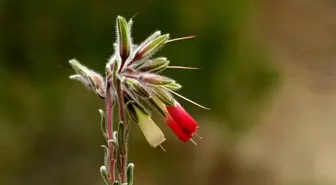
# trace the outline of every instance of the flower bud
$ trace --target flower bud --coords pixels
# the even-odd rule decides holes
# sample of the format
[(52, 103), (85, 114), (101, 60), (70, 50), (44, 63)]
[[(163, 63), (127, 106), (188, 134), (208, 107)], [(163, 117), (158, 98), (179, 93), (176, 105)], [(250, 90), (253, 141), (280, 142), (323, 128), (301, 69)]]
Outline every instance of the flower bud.
[(96, 73), (92, 71), (91, 72), (88, 77), (89, 82), (90, 81), (92, 88), (99, 97), (103, 99), (105, 98), (105, 88), (104, 90), (105, 84), (102, 76), (97, 73)]
[(77, 74), (79, 74), (84, 77), (87, 76), (90, 71), (87, 67), (81, 64), (75, 59), (73, 59), (69, 60), (69, 62), (70, 64)]
[(182, 88), (182, 85), (179, 84), (175, 82), (173, 82), (164, 86), (165, 87), (171, 90), (176, 91)]
[(167, 77), (155, 74), (149, 73), (145, 73), (141, 74), (139, 81), (140, 80), (148, 84), (153, 85), (166, 85), (174, 82), (174, 80)]
[(83, 77), (82, 75), (78, 74), (73, 74), (75, 75), (71, 75), (70, 74), (69, 79), (74, 80), (76, 80), (82, 82), (83, 85), (89, 89), (91, 89), (91, 85), (89, 80), (88, 79)]
[(69, 61), (69, 62), (77, 74), (76, 75), (72, 75), (68, 78), (80, 81), (86, 86), (93, 90), (99, 97), (103, 99), (105, 96), (105, 88), (104, 90), (105, 84), (103, 78), (101, 75), (94, 71), (89, 69), (83, 65), (78, 62), (77, 60), (73, 59)]
[(161, 48), (169, 38), (169, 34), (165, 34), (149, 41), (143, 47), (141, 44), (141, 48), (139, 45), (139, 48), (136, 54), (136, 59), (141, 59), (146, 58), (154, 54), (157, 50)]
[(126, 87), (127, 87), (132, 91), (139, 95), (140, 96), (144, 98), (146, 98), (150, 97), (150, 94), (149, 93), (143, 86), (140, 82), (134, 79), (129, 78), (125, 78), (125, 83)]
[(166, 59), (168, 58), (160, 57), (149, 61), (148, 61), (143, 65), (139, 68), (137, 70), (141, 72), (149, 72), (156, 73), (161, 71), (165, 69), (166, 69), (169, 64), (169, 61)]
[(169, 92), (168, 93), (165, 89), (159, 88), (153, 88), (153, 92), (159, 100), (163, 102), (166, 105), (173, 106), (175, 104), (175, 100), (174, 99)]
[(131, 44), (130, 29), (128, 24), (125, 18), (118, 16), (117, 19), (117, 31), (119, 51), (120, 56), (123, 60), (124, 61), (127, 59), (130, 54), (131, 50)]
[(161, 33), (160, 31), (156, 31), (151, 35), (144, 41), (138, 46), (138, 52), (141, 50), (147, 45), (152, 42), (158, 37), (162, 34)]
[(146, 139), (151, 146), (155, 148), (156, 147), (160, 145), (166, 140), (164, 135), (162, 131), (160, 129), (153, 121), (149, 115), (147, 115), (138, 108), (135, 106), (134, 108), (139, 121), (138, 124)]

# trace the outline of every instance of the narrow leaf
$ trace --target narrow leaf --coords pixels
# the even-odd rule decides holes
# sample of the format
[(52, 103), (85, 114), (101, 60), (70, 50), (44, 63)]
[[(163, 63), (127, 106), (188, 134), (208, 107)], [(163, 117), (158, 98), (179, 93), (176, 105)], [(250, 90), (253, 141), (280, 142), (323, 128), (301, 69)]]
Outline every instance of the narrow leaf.
[(109, 161), (108, 163), (109, 159), (109, 150), (107, 146), (103, 145), (100, 146), (103, 148), (104, 148), (104, 163), (105, 167), (108, 167), (109, 165)]
[(106, 169), (106, 167), (105, 166), (101, 166), (100, 168), (100, 172), (101, 176), (103, 179), (106, 185), (110, 185), (109, 178), (108, 180), (108, 175)]
[(129, 163), (127, 169), (127, 181), (128, 185), (133, 185), (133, 181), (134, 177), (133, 175), (134, 169), (134, 165), (133, 163)]
[(119, 150), (121, 153), (125, 153), (125, 140), (124, 127), (124, 123), (120, 122), (118, 125), (118, 135), (117, 139), (118, 139)]
[(105, 114), (103, 110), (101, 109), (99, 109), (99, 112), (101, 116), (101, 130), (105, 139), (106, 139), (108, 138), (107, 129), (105, 118)]

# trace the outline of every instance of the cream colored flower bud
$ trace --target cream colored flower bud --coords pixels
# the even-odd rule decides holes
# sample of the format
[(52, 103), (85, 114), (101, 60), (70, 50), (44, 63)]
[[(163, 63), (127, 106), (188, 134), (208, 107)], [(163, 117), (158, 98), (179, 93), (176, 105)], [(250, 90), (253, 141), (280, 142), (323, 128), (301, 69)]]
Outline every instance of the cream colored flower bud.
[(155, 148), (156, 147), (160, 145), (166, 140), (164, 135), (162, 131), (160, 129), (153, 121), (150, 116), (143, 113), (140, 109), (135, 106), (134, 106), (139, 122), (138, 124), (146, 139), (151, 146)]

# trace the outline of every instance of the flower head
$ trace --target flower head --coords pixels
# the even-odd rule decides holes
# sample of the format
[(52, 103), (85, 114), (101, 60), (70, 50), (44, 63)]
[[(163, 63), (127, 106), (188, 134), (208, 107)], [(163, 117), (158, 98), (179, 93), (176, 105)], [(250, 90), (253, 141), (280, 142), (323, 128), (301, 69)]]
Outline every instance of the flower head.
[(122, 102), (134, 122), (136, 122), (151, 146), (155, 147), (161, 144), (165, 139), (164, 135), (157, 125), (153, 121), (148, 113), (151, 109), (155, 108), (161, 112), (167, 124), (180, 139), (185, 142), (191, 138), (199, 127), (196, 122), (173, 97), (173, 93), (178, 95), (175, 91), (183, 87), (174, 80), (158, 73), (169, 68), (170, 61), (164, 57), (153, 57), (156, 52), (160, 49), (168, 42), (183, 39), (177, 39), (169, 40), (169, 34), (163, 34), (159, 31), (156, 31), (146, 39), (138, 45), (134, 44), (131, 35), (131, 30), (132, 20), (128, 21), (119, 15), (116, 20), (117, 38), (115, 44), (115, 51), (106, 65), (106, 70), (107, 76), (105, 82), (99, 74), (87, 69), (86, 67), (73, 60), (70, 63), (78, 74), (72, 75), (72, 79), (76, 79), (81, 81), (95, 91), (101, 98), (105, 98), (105, 88), (108, 83), (111, 87), (112, 95), (117, 96), (117, 100)]

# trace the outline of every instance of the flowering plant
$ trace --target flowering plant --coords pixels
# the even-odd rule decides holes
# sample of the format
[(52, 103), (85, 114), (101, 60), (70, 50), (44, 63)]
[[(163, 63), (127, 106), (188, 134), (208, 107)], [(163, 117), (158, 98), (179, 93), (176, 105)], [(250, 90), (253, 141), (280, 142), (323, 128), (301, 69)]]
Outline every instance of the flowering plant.
[[(89, 69), (74, 59), (69, 61), (76, 74), (70, 76), (70, 78), (81, 82), (88, 88), (94, 91), (106, 104), (106, 114), (103, 110), (99, 110), (101, 117), (101, 129), (106, 141), (106, 145), (102, 145), (105, 150), (104, 165), (100, 167), (100, 172), (106, 185), (133, 184), (133, 174), (134, 164), (127, 162), (128, 148), (128, 138), (130, 130), (130, 122), (133, 121), (139, 126), (149, 144), (154, 148), (159, 146), (163, 149), (161, 145), (166, 139), (163, 132), (160, 129), (153, 121), (150, 114), (152, 109), (156, 109), (162, 116), (165, 121), (179, 139), (184, 142), (191, 141), (199, 126), (195, 121), (172, 96), (172, 93), (184, 99), (201, 107), (202, 106), (174, 92), (182, 87), (172, 79), (158, 74), (167, 68), (186, 68), (188, 67), (169, 66), (169, 62), (165, 57), (152, 58), (155, 52), (167, 43), (172, 41), (190, 38), (190, 37), (169, 40), (169, 34), (161, 35), (160, 31), (155, 32), (139, 45), (133, 44), (131, 37), (131, 31), (132, 19), (128, 21), (119, 15), (116, 20), (117, 38), (115, 45), (115, 52), (106, 64), (106, 73), (105, 77)], [(113, 111), (114, 105), (117, 105), (119, 116), (118, 123), (113, 123)]]

